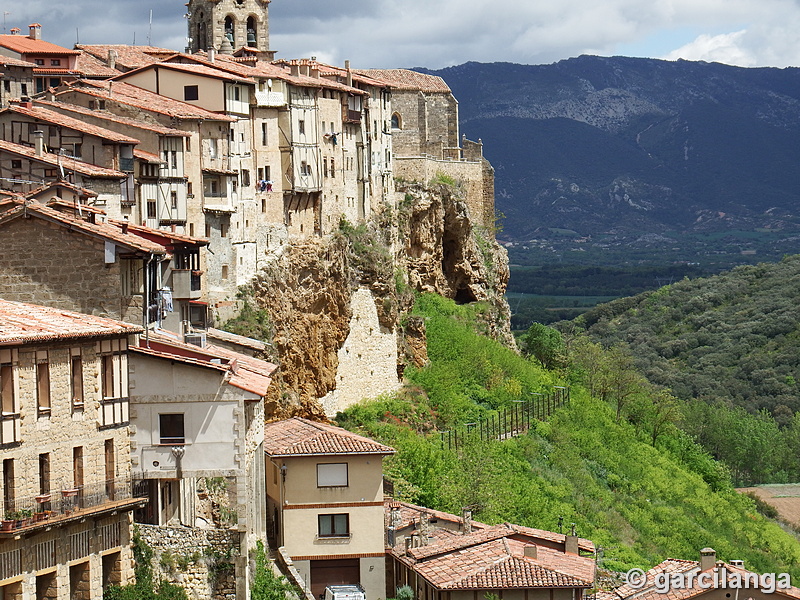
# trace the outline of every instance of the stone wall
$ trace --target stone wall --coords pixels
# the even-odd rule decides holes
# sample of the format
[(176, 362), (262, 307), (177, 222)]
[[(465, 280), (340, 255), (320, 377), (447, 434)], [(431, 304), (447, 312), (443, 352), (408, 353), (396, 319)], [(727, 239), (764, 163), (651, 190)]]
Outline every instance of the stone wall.
[(493, 171), (485, 160), (466, 161), (446, 160), (438, 160), (427, 157), (397, 157), (395, 161), (395, 175), (398, 179), (426, 184), (441, 174), (453, 178), (462, 187), (464, 200), (469, 210), (470, 218), (474, 226), (487, 227), (493, 223), (494, 213), (494, 202)]
[(185, 589), (190, 600), (236, 600), (247, 587), (247, 557), (240, 556), (240, 532), (232, 530), (205, 529), (171, 526), (157, 526), (138, 524), (139, 533), (143, 541), (154, 550), (153, 570), (156, 577), (179, 585)]
[(398, 349), (396, 334), (382, 327), (379, 321), (375, 300), (369, 289), (361, 288), (353, 293), (350, 303), (352, 313), (348, 336), (338, 353), (339, 360), (336, 376), (336, 388), (320, 400), (326, 415), (333, 418), (338, 412), (366, 398), (372, 398), (397, 390), (400, 386), (397, 373)]

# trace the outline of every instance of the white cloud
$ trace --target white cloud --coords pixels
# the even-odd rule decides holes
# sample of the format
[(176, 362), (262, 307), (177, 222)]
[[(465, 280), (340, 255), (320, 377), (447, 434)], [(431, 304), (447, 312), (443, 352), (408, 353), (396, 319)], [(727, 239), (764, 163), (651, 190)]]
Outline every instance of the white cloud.
[[(495, 0), (488, 2), (453, 0), (405, 0), (401, 5), (391, 0), (274, 0), (270, 5), (271, 46), (283, 57), (313, 56), (338, 64), (349, 58), (354, 65), (367, 67), (422, 66), (437, 68), (472, 61), (491, 62), (546, 63), (586, 53), (609, 55), (619, 53), (621, 48), (640, 48), (643, 55), (725, 62), (747, 66), (766, 65), (781, 66), (800, 65), (800, 0), (589, 0), (561, 0), (557, 2), (537, 2), (530, 0)], [(149, 5), (141, 0), (77, 0), (55, 3), (50, 0), (30, 0), (9, 6), (8, 27), (19, 25), (25, 33), (28, 22), (41, 21), (45, 38), (65, 46), (73, 45), (78, 27), (82, 43), (131, 43), (135, 34), (137, 43), (145, 43), (150, 32), (149, 13), (153, 8), (152, 43), (181, 50), (185, 43), (184, 0), (158, 0)], [(648, 40), (659, 38), (658, 50), (648, 44)], [(677, 37), (665, 46), (664, 41), (670, 34)]]

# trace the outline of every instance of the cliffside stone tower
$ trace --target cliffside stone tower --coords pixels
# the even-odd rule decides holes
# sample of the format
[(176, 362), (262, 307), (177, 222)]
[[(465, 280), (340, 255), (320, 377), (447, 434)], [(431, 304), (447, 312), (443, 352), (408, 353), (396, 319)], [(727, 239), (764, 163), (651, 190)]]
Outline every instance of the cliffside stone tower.
[(189, 51), (193, 53), (202, 50), (206, 51), (212, 49), (227, 54), (238, 53), (254, 54), (265, 60), (272, 60), (274, 52), (269, 50), (269, 33), (268, 6), (271, 0), (189, 0), (187, 5), (188, 9), (188, 23)]

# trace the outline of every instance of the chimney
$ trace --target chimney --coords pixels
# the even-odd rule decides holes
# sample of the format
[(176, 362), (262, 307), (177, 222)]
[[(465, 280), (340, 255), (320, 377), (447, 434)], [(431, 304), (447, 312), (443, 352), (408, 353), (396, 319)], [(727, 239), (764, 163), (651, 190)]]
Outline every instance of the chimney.
[(462, 530), (465, 535), (472, 533), (472, 512), (469, 508), (465, 507), (462, 510)]
[(572, 554), (579, 554), (578, 539), (576, 532), (576, 528), (574, 522), (571, 525), (571, 533), (565, 536), (565, 552)]
[(116, 69), (116, 61), (118, 57), (118, 52), (114, 49), (109, 49), (108, 54), (107, 63), (108, 67), (112, 69)]
[(18, 35), (21, 31), (21, 29), (16, 27), (15, 27), (10, 30), (11, 35)]
[(29, 32), (30, 30), (29, 38), (33, 40), (41, 40), (41, 24), (37, 23), (32, 23), (34, 24), (29, 25)]
[(306, 76), (310, 76), (310, 66), (307, 64), (303, 64), (299, 66), (300, 70), (300, 74)]
[(128, 233), (128, 217), (127, 215), (123, 217), (122, 230), (123, 235)]
[(299, 76), (300, 74), (300, 69), (298, 64), (293, 62), (290, 66), (290, 74), (295, 77)]
[(350, 66), (350, 62), (349, 60), (345, 60), (346, 80), (346, 84), (351, 87), (352, 87), (352, 74)]
[(44, 132), (41, 130), (35, 130), (34, 133), (34, 140), (35, 154), (40, 157), (44, 154)]
[(700, 571), (706, 571), (712, 569), (716, 563), (716, 554), (715, 550), (709, 547), (705, 547), (700, 552)]
[(208, 58), (209, 62), (214, 63), (216, 58), (216, 50), (212, 48), (208, 50)]
[(404, 541), (405, 543), (405, 553), (407, 554), (410, 550), (412, 546), (412, 538), (410, 537), (406, 537)]
[(739, 568), (744, 569), (744, 561), (740, 559), (735, 559), (737, 560), (731, 560), (729, 561), (731, 566), (734, 566)]
[(537, 559), (537, 545), (526, 545), (524, 548), (524, 556), (527, 558)]

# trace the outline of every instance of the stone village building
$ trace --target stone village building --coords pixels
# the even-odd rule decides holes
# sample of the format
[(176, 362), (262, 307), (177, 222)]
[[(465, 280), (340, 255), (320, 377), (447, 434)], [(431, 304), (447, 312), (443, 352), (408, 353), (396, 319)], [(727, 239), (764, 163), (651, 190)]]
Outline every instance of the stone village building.
[(0, 597), (5, 599), (100, 600), (106, 585), (127, 583), (133, 575), (130, 530), (132, 511), (148, 501), (135, 497), (131, 476), (127, 350), (141, 327), (104, 318), (0, 299), (0, 399), (3, 405), (0, 420), (0, 442), (2, 465), (3, 526), (0, 530)]

